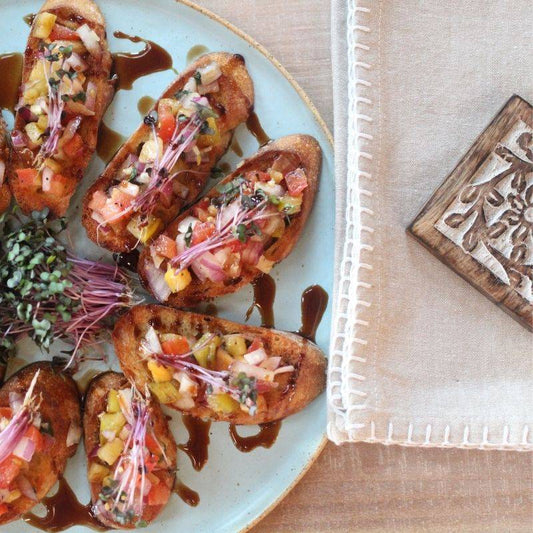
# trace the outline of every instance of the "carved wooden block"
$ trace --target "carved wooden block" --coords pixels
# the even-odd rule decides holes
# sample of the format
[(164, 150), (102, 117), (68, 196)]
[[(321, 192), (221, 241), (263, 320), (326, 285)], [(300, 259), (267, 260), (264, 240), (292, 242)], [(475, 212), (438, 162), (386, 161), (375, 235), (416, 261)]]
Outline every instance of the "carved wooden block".
[(437, 257), (528, 329), (533, 331), (533, 107), (515, 94), (507, 103), (432, 197), (407, 230)]

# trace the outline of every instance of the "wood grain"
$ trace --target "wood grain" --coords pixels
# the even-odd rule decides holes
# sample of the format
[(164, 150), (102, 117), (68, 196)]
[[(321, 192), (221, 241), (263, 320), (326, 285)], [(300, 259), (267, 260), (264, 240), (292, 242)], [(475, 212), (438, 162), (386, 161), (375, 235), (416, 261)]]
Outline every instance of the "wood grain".
[[(514, 255), (519, 246), (519, 240), (513, 245), (510, 259), (498, 253), (490, 245), (492, 232), (513, 230), (513, 237), (521, 232), (530, 238), (533, 233), (531, 229), (533, 212), (533, 205), (522, 202), (521, 193), (526, 197), (531, 196), (532, 185), (526, 188), (526, 175), (533, 173), (533, 162), (519, 158), (501, 142), (520, 122), (533, 129), (533, 110), (530, 104), (515, 94), (507, 103), (487, 128), (478, 138), (465, 156), (437, 190), (407, 230), (413, 236), (433, 254), (526, 328), (533, 331), (533, 304), (517, 293), (517, 286), (524, 280), (531, 280), (533, 270), (521, 257)], [(509, 277), (509, 282), (502, 281), (471, 255), (480, 246), (486, 246), (487, 252), (497, 257), (498, 265), (504, 267), (504, 275)], [(444, 235), (438, 226), (440, 220), (446, 229), (456, 224), (468, 226), (472, 214), (476, 220), (461, 240), (460, 245)], [(454, 201), (470, 194), (476, 198), (465, 213), (451, 215), (447, 220), (443, 219)], [(518, 209), (510, 208), (504, 212), (501, 217), (489, 222), (485, 213), (485, 203), (490, 202), (489, 209), (499, 209), (498, 205), (506, 206), (510, 198), (512, 202), (520, 202)], [(487, 171), (490, 156), (502, 167), (489, 182), (473, 185), (482, 175), (493, 175)], [(511, 186), (504, 195), (500, 194), (502, 183), (513, 176), (518, 186)], [(526, 133), (522, 144), (532, 146), (531, 134)], [(458, 203), (459, 209), (469, 206), (471, 201), (465, 200)], [(511, 222), (502, 220), (511, 215), (515, 218)], [(521, 245), (527, 251), (528, 246), (525, 240)], [(522, 175), (522, 183), (518, 182), (518, 175)], [(454, 217), (456, 222), (448, 222)], [(449, 231), (459, 231), (458, 227)], [(524, 190), (517, 191), (522, 185)]]
[[(415, 533), (466, 532), (530, 532), (533, 516), (532, 487), (533, 455), (515, 452), (496, 452), (390, 447), (360, 443), (338, 447), (330, 443), (302, 480), (274, 510), (252, 529), (250, 533), (329, 532)], [(325, 0), (196, 0), (199, 4), (226, 18), (263, 44), (294, 76), (311, 98), (329, 127), (333, 129), (330, 50), (330, 4)]]

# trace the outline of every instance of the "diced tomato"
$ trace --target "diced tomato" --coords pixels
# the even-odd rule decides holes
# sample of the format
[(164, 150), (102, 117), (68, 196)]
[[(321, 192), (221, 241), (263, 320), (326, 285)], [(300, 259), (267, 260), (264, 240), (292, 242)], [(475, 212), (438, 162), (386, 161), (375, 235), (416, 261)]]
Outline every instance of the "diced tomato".
[(53, 28), (48, 38), (52, 41), (61, 40), (80, 41), (81, 39), (78, 33), (66, 27), (56, 23)]
[(6, 504), (2, 503), (1, 505), (0, 503), (0, 516), (1, 516), (7, 512), (8, 512), (8, 506)]
[(156, 240), (153, 245), (153, 249), (157, 255), (171, 259), (177, 255), (177, 248), (176, 241), (172, 239), (167, 236), (162, 234)]
[(40, 181), (38, 178), (38, 171), (33, 168), (26, 168), (24, 169), (17, 169), (16, 171), (19, 181), (20, 186), (24, 188), (31, 189), (37, 189), (40, 185)]
[(11, 455), (0, 464), (0, 489), (5, 489), (9, 487), (12, 482), (18, 475), (20, 471), (20, 463), (15, 457)]
[(170, 494), (170, 489), (166, 484), (161, 482), (157, 484), (153, 484), (150, 491), (148, 495), (148, 505), (165, 505), (169, 498)]
[(302, 191), (308, 187), (308, 181), (305, 172), (299, 168), (285, 175), (285, 181), (287, 185), (288, 191), (290, 196), (299, 196), (302, 192)]
[(190, 347), (188, 341), (184, 336), (180, 335), (172, 335), (171, 338), (169, 334), (165, 340), (161, 342), (161, 346), (164, 354), (179, 355), (185, 354), (190, 351)]
[(0, 407), (0, 418), (4, 418), (11, 419), (12, 415), (12, 409), (8, 407)]
[(260, 349), (258, 348), (263, 348), (263, 343), (260, 339), (256, 337), (251, 344), (248, 349), (248, 352), (246, 353), (250, 353), (254, 351)]
[(258, 171), (251, 171), (246, 173), (246, 179), (249, 181), (260, 181), (265, 182), (270, 181), (271, 177), (269, 173), (268, 172)]
[(158, 135), (163, 141), (165, 143), (169, 142), (171, 139), (176, 125), (176, 121), (174, 117), (171, 112), (160, 114), (159, 119), (159, 128)]
[(209, 199), (205, 198), (196, 204), (192, 209), (193, 215), (198, 218), (201, 222), (205, 222), (209, 216), (208, 209), (210, 203)]
[(36, 427), (32, 425), (26, 432), (25, 436), (31, 439), (35, 444), (35, 450), (38, 452), (44, 450), (44, 440), (43, 436), (40, 432)]
[(51, 196), (58, 197), (58, 198), (69, 194), (73, 189), (75, 184), (74, 184), (73, 180), (66, 177), (60, 174), (54, 174), (50, 182), (50, 189), (48, 192)]
[(80, 157), (82, 151), (84, 147), (84, 143), (82, 138), (80, 134), (75, 133), (73, 137), (66, 143), (62, 146), (62, 150), (69, 159), (73, 160)]
[(98, 212), (102, 210), (105, 206), (107, 201), (107, 196), (102, 190), (98, 190), (93, 193), (91, 200), (88, 205), (89, 209)]
[(209, 238), (209, 237), (215, 233), (216, 229), (214, 224), (210, 222), (200, 223), (196, 224), (193, 230), (191, 242), (191, 247), (202, 242)]
[(149, 451), (156, 455), (161, 453), (161, 449), (158, 444), (158, 443), (152, 434), (148, 434), (146, 435), (145, 444)]
[(238, 252), (242, 250), (245, 246), (245, 243), (237, 239), (235, 239), (231, 241), (226, 245), (232, 252)]

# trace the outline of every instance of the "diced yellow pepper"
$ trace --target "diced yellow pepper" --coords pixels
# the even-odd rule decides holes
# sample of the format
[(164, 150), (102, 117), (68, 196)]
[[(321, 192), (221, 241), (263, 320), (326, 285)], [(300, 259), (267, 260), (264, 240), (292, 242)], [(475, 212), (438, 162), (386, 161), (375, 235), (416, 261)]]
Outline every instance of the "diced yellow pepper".
[(266, 274), (268, 274), (271, 270), (275, 263), (272, 261), (267, 259), (262, 255), (259, 259), (256, 268), (262, 272)]
[(51, 158), (46, 158), (43, 165), (49, 168), (55, 173), (60, 173), (62, 169), (62, 166), (58, 162)]
[(279, 184), (283, 179), (283, 175), (281, 172), (273, 170), (270, 170), (270, 176), (273, 181), (277, 184)]
[(223, 371), (227, 370), (234, 361), (233, 357), (225, 350), (220, 347), (216, 351), (215, 370), (219, 371)]
[(39, 62), (35, 63), (29, 76), (29, 82), (38, 81), (45, 81), (45, 76), (44, 69), (42, 61), (37, 61)]
[(116, 413), (120, 412), (119, 396), (117, 391), (113, 389), (109, 391), (107, 401), (107, 405), (106, 409), (108, 413)]
[(33, 29), (33, 36), (40, 39), (47, 39), (52, 31), (54, 25), (58, 16), (47, 12), (43, 12), (38, 14), (35, 18)]
[(100, 417), (100, 433), (102, 434), (107, 431), (111, 431), (118, 435), (126, 423), (126, 420), (122, 412), (116, 412), (114, 413), (103, 413)]
[(240, 406), (239, 402), (238, 402), (228, 394), (223, 393), (221, 394), (217, 394), (209, 395), (207, 399), (209, 405), (214, 411), (229, 414), (235, 412), (239, 410)]
[(163, 382), (161, 383), (149, 383), (149, 387), (151, 391), (162, 404), (170, 404), (175, 402), (180, 399), (180, 395), (178, 390), (172, 382)]
[(157, 141), (150, 139), (144, 143), (139, 156), (139, 162), (144, 163), (152, 162), (162, 155), (163, 151), (163, 142), (161, 138), (157, 137)]
[(33, 143), (39, 145), (43, 143), (43, 139), (41, 137), (45, 131), (39, 127), (37, 123), (33, 122), (26, 124), (25, 129), (26, 133), (30, 139)]
[(48, 119), (47, 115), (40, 115), (38, 119), (37, 124), (41, 130), (42, 128), (43, 132), (48, 126)]
[(20, 490), (16, 489), (10, 492), (4, 497), (3, 502), (4, 503), (11, 503), (16, 500), (22, 495)]
[(105, 466), (95, 462), (94, 462), (89, 466), (88, 477), (89, 482), (94, 483), (100, 483), (110, 474), (110, 470)]
[(145, 243), (161, 228), (162, 224), (160, 219), (151, 215), (150, 215), (148, 219), (148, 223), (142, 227), (139, 227), (140, 221), (138, 217), (133, 217), (127, 226), (128, 231), (141, 242)]
[(180, 271), (176, 274), (176, 271), (172, 267), (168, 266), (167, 271), (164, 278), (166, 282), (170, 289), (173, 293), (178, 292), (184, 289), (191, 283), (192, 279), (191, 275), (188, 269), (184, 269)]
[(98, 458), (110, 466), (114, 464), (121, 454), (124, 448), (124, 444), (122, 440), (116, 437), (114, 440), (107, 443), (100, 447), (97, 453)]
[(233, 335), (229, 335), (225, 337), (225, 346), (230, 355), (236, 358), (241, 358), (247, 351), (245, 339), (240, 335), (237, 334)]
[(198, 137), (197, 145), (202, 148), (203, 147), (211, 146), (219, 144), (221, 142), (221, 138), (219, 130), (216, 121), (214, 117), (208, 117), (207, 121), (209, 128), (215, 133), (211, 134), (205, 134)]
[(172, 380), (172, 372), (164, 366), (155, 361), (151, 360), (148, 363), (148, 368), (152, 375), (153, 380), (157, 383), (168, 382)]
[(216, 350), (221, 344), (221, 337), (215, 336), (207, 345), (205, 344), (207, 340), (211, 335), (210, 333), (206, 333), (197, 341), (192, 350), (195, 358), (200, 365), (206, 368), (209, 366), (209, 363), (214, 362), (215, 358)]
[(281, 197), (278, 207), (278, 211), (291, 215), (300, 212), (302, 203), (302, 197), (294, 197), (288, 195)]

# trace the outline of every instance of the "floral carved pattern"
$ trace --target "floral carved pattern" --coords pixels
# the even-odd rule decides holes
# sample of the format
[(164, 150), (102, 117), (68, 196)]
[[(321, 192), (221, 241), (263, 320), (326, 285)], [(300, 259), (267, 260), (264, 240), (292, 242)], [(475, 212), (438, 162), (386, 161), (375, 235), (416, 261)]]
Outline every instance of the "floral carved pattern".
[(496, 145), (469, 180), (449, 204), (434, 226), (443, 235), (490, 272), (502, 283), (508, 286), (529, 304), (533, 303), (533, 129), (521, 120), (517, 120), (509, 131)]

